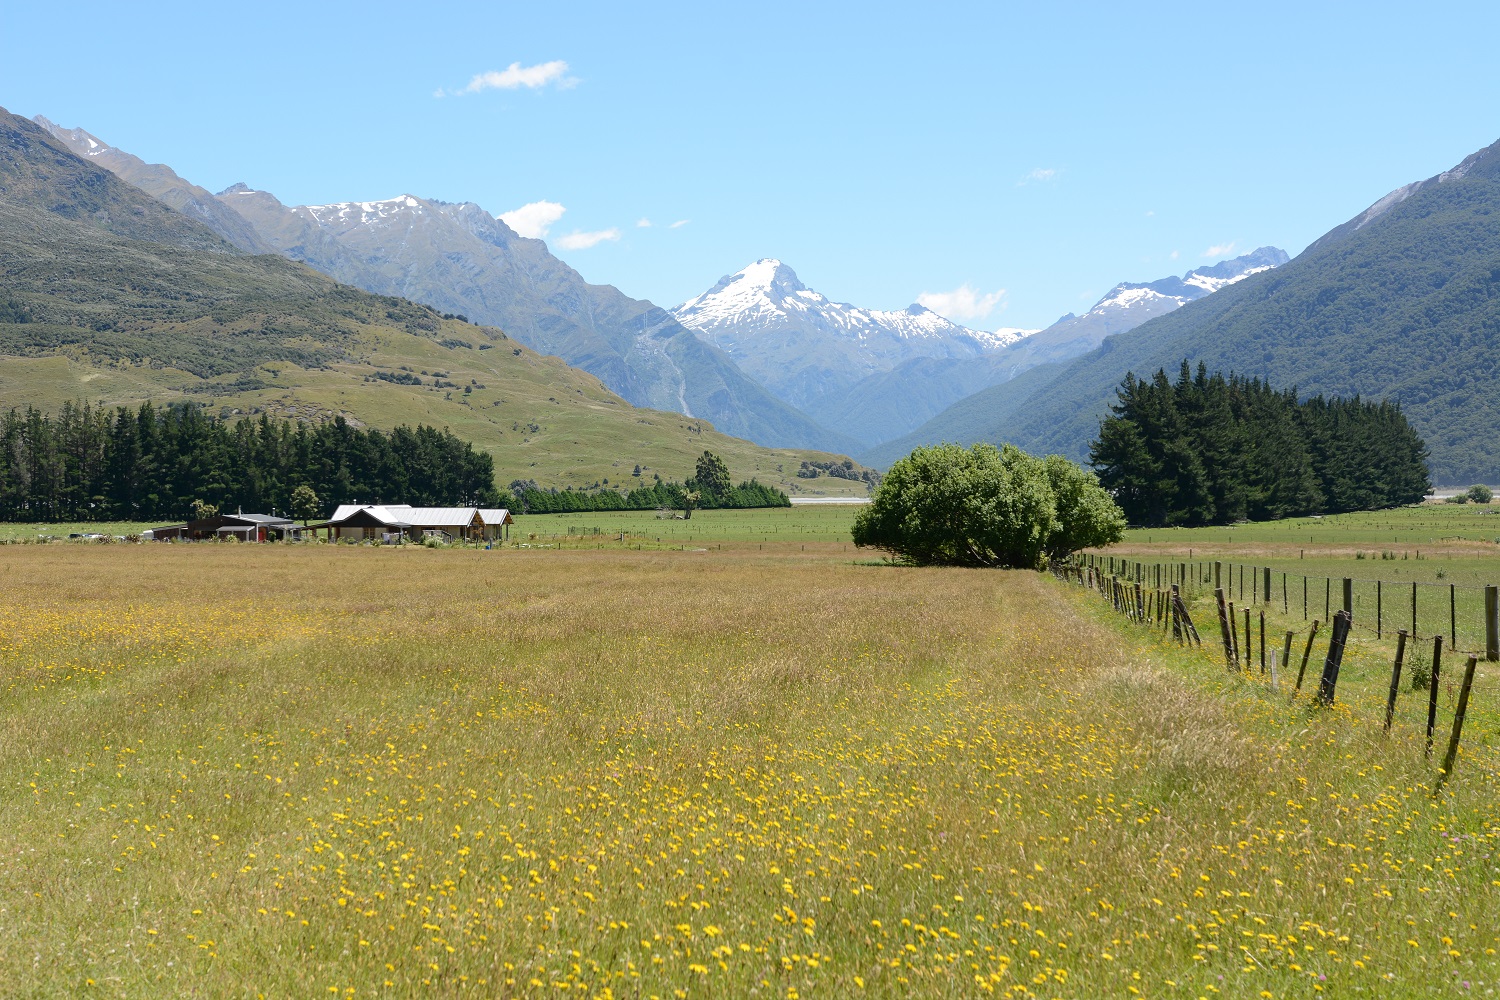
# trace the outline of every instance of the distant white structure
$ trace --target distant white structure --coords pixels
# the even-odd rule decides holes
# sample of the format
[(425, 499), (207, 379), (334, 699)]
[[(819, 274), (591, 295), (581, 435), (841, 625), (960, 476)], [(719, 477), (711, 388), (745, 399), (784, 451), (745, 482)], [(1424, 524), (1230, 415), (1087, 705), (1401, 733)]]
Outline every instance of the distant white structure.
[(508, 509), (485, 509), (470, 507), (417, 508), (407, 505), (388, 504), (380, 505), (343, 504), (328, 521), (306, 527), (315, 537), (321, 530), (329, 540), (354, 539), (371, 539), (392, 542), (405, 538), (416, 540), (426, 537), (457, 538), (474, 541), (508, 538), (508, 526), (514, 522)]

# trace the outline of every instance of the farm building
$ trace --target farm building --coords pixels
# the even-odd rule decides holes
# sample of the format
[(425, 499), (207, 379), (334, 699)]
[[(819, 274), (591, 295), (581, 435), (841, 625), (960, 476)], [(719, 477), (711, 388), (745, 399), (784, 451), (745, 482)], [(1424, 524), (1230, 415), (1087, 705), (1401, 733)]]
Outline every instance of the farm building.
[(316, 535), (321, 530), (329, 540), (353, 539), (395, 541), (403, 537), (414, 540), (430, 537), (476, 541), (497, 539), (506, 536), (506, 527), (514, 521), (507, 509), (451, 508), (417, 508), (406, 505), (368, 505), (346, 504), (339, 507), (327, 522), (307, 527)]
[(216, 515), (212, 517), (151, 529), (152, 540), (192, 540), (197, 541), (231, 537), (244, 541), (264, 542), (281, 540), (289, 535), (295, 536), (302, 530), (289, 518), (274, 515), (236, 513)]

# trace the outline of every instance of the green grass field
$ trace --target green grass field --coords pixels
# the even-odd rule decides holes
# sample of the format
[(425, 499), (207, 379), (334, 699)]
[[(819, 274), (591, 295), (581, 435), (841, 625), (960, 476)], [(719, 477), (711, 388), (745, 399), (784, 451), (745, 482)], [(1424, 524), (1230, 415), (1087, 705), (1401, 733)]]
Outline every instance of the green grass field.
[(44, 539), (67, 539), (70, 534), (96, 533), (112, 536), (125, 536), (139, 533), (156, 525), (140, 522), (53, 523), (25, 523), (9, 522), (0, 524), (0, 542), (33, 542)]

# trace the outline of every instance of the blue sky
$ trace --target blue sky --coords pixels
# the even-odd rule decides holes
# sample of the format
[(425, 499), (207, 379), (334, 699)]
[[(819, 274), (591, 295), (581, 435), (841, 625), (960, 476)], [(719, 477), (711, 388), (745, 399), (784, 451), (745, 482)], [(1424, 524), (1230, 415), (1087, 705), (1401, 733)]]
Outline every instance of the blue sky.
[(379, 199), (402, 193), (477, 203), (496, 214), (546, 202), (524, 216), (585, 277), (670, 307), (758, 257), (778, 256), (829, 297), (873, 308), (901, 308), (924, 294), (973, 327), (1038, 326), (1088, 306), (1118, 280), (1148, 280), (1270, 243), (1294, 253), (1398, 184), (1437, 173), (1500, 137), (1494, 49), (1500, 6), (1458, 3), (1434, 11), (1405, 4), (702, 4), (263, 4), (228, 6), (0, 5), (0, 106), (79, 127), (215, 191), (241, 180), (293, 204)]

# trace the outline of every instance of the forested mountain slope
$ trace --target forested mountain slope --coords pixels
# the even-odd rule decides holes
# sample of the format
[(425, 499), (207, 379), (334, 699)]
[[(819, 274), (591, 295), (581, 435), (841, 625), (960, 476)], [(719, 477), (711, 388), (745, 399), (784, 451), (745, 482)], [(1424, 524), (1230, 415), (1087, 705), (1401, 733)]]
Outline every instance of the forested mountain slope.
[(1058, 452), (1081, 460), (1126, 372), (1147, 377), (1161, 367), (1173, 373), (1184, 359), (1315, 394), (1383, 398), (1398, 403), (1430, 447), (1433, 479), (1441, 484), (1500, 479), (1500, 165), (1500, 142), (1437, 177), (1398, 190), (1323, 238), (1286, 265), (1259, 274), (1105, 341), (1099, 348), (1068, 363), (1035, 369), (1031, 378), (985, 390), (952, 407), (907, 437), (866, 454), (866, 461), (889, 461), (915, 444), (933, 441), (1010, 441), (1034, 452)]
[(972, 358), (930, 357), (909, 360), (825, 396), (807, 409), (824, 426), (857, 436), (869, 446), (907, 434), (966, 396), (1005, 382), (1039, 365), (1072, 359), (1096, 347), (1108, 337), (1128, 330), (1251, 276), (1287, 262), (1286, 252), (1274, 247), (1262, 247), (1250, 253), (1151, 282), (1120, 282), (1080, 317), (1069, 313), (1048, 327)]

